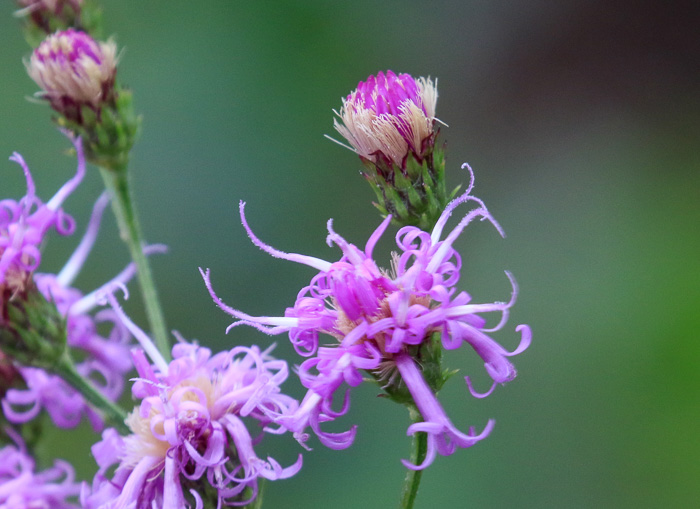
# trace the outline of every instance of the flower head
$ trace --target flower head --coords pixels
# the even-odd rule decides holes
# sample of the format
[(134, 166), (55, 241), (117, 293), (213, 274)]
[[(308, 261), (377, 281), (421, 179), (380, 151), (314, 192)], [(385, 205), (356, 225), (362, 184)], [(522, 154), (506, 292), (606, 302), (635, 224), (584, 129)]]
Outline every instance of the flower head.
[[(148, 337), (122, 313), (113, 297), (109, 297), (116, 312), (137, 338), (154, 362), (149, 364), (143, 350), (135, 350), (133, 356), (139, 377), (131, 392), (141, 403), (126, 420), (133, 434), (121, 438), (112, 430), (107, 430), (92, 452), (101, 468), (93, 483), (92, 493), (86, 492), (83, 500), (85, 507), (151, 507), (152, 502), (160, 507), (185, 508), (185, 492), (189, 489), (194, 501), (208, 500), (204, 482), (216, 491), (212, 504), (231, 503), (243, 505), (256, 496), (258, 477), (274, 480), (288, 478), (301, 469), (301, 455), (292, 466), (284, 468), (272, 458), (260, 459), (253, 448), (260, 438), (254, 439), (246, 428), (246, 422), (259, 425), (263, 432), (283, 433), (273, 422), (280, 416), (294, 411), (298, 404), (294, 399), (281, 393), (280, 384), (289, 376), (286, 362), (269, 357), (269, 349), (261, 352), (257, 347), (238, 347), (214, 355), (206, 348), (182, 342), (172, 348), (173, 360), (168, 364), (159, 354)], [(105, 472), (114, 463), (119, 464), (111, 481), (106, 479)]]
[[(466, 226), (475, 219), (487, 220), (502, 231), (481, 200), (470, 195), (471, 185), (463, 195), (448, 205), (430, 233), (413, 226), (401, 228), (396, 237), (398, 252), (394, 254), (391, 271), (380, 269), (373, 258), (373, 249), (392, 218), (388, 216), (374, 232), (363, 250), (349, 243), (334, 231), (329, 220), (327, 243), (341, 248), (342, 256), (339, 261), (331, 262), (303, 255), (283, 253), (265, 244), (254, 235), (246, 222), (241, 202), (241, 218), (251, 240), (270, 255), (310, 266), (319, 272), (299, 293), (295, 305), (287, 310), (284, 317), (253, 317), (226, 305), (213, 291), (208, 271), (202, 273), (212, 297), (221, 308), (239, 320), (231, 325), (247, 324), (269, 334), (288, 333), (299, 354), (309, 357), (299, 368), (299, 377), (309, 392), (294, 416), (280, 420), (302, 440), (304, 428), (310, 425), (324, 444), (336, 448), (347, 447), (353, 441), (354, 427), (344, 434), (324, 434), (318, 424), (345, 414), (349, 405), (347, 393), (340, 409), (333, 410), (333, 396), (344, 383), (351, 387), (361, 384), (363, 370), (382, 382), (390, 395), (398, 401), (413, 401), (426, 421), (409, 429), (409, 433), (424, 431), (432, 436), (431, 451), (449, 455), (458, 447), (467, 447), (487, 435), (492, 423), (480, 434), (462, 434), (450, 423), (434, 394), (446, 380), (435, 351), (436, 341), (449, 351), (467, 343), (483, 359), (486, 371), (493, 380), (493, 386), (514, 379), (515, 371), (508, 358), (526, 349), (530, 341), (530, 329), (523, 324), (516, 329), (522, 332), (520, 346), (510, 353), (486, 334), (503, 327), (517, 294), (514, 278), (507, 272), (512, 285), (512, 295), (509, 302), (474, 304), (466, 292), (456, 290), (462, 258), (452, 245)], [(445, 223), (457, 206), (463, 203), (476, 204), (447, 235), (443, 236)], [(483, 313), (498, 312), (502, 318), (495, 327), (487, 328)], [(335, 339), (329, 345), (319, 348), (319, 334), (326, 334)], [(473, 389), (467, 379), (472, 395), (484, 397)]]
[(423, 77), (416, 79), (407, 74), (396, 74), (391, 71), (370, 76), (343, 100), (343, 104), (334, 121), (334, 127), (349, 143), (349, 148), (358, 154), (364, 165), (364, 176), (375, 192), (377, 199), (375, 205), (384, 216), (391, 215), (397, 224), (418, 226), (425, 230), (431, 229), (455, 192), (448, 194), (446, 190), (443, 148), (436, 144), (437, 135), (435, 111), (437, 98), (437, 82)]
[(0, 508), (38, 508), (77, 509), (77, 505), (70, 503), (67, 499), (77, 496), (80, 491), (80, 485), (74, 482), (74, 471), (70, 464), (60, 460), (54, 461), (54, 466), (40, 472), (35, 472), (35, 461), (28, 453), (20, 437), (10, 429), (5, 429), (6, 433), (13, 439), (16, 445), (7, 445), (0, 450)]
[(423, 158), (428, 148), (426, 143), (433, 135), (437, 97), (437, 87), (430, 78), (414, 78), (408, 74), (403, 73), (398, 75), (391, 71), (380, 72), (376, 76), (369, 76), (365, 82), (360, 82), (355, 90), (344, 99), (340, 111), (336, 113), (340, 120), (334, 120), (334, 127), (348, 142), (356, 153), (366, 159), (376, 162), (382, 157), (400, 167), (410, 152), (419, 159)]
[(112, 100), (117, 61), (116, 46), (112, 41), (98, 42), (84, 32), (68, 29), (48, 36), (33, 53), (27, 65), (27, 71), (30, 77), (42, 88), (44, 97), (48, 99), (55, 110), (75, 120), (81, 106), (88, 105), (98, 111), (103, 103)]

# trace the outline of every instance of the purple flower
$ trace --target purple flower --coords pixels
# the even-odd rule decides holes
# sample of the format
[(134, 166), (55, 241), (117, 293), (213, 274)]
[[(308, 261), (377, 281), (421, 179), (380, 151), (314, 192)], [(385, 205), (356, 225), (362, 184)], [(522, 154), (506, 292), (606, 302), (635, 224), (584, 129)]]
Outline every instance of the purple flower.
[(67, 499), (77, 496), (80, 491), (80, 485), (74, 482), (74, 470), (66, 461), (56, 460), (54, 466), (40, 472), (35, 472), (35, 463), (32, 457), (28, 455), (24, 445), (20, 437), (10, 429), (5, 429), (17, 445), (7, 445), (0, 450), (0, 507), (4, 509), (27, 508), (78, 509), (77, 505), (68, 502)]
[[(65, 236), (75, 230), (74, 220), (60, 209), (60, 205), (79, 183), (84, 172), (85, 164), (80, 139), (75, 139), (74, 143), (78, 157), (78, 173), (45, 205), (35, 196), (34, 186), (29, 169), (17, 153), (13, 157), (23, 168), (28, 184), (28, 194), (18, 202), (7, 200), (0, 202), (0, 255), (0, 277), (4, 277), (4, 284), (0, 285), (0, 305), (21, 300), (25, 292), (37, 291), (54, 306), (58, 314), (64, 320), (67, 346), (82, 360), (76, 366), (79, 373), (94, 384), (109, 400), (116, 401), (123, 391), (124, 376), (132, 367), (129, 354), (131, 336), (111, 309), (102, 309), (93, 315), (89, 313), (98, 306), (98, 295), (105, 292), (99, 289), (87, 295), (71, 286), (96, 240), (103, 211), (110, 201), (104, 193), (96, 203), (85, 235), (66, 265), (57, 275), (33, 272), (40, 264), (40, 245), (51, 226)], [(78, 425), (84, 415), (89, 419), (94, 428), (99, 429), (103, 424), (100, 415), (91, 408), (81, 395), (59, 377), (40, 368), (24, 365), (15, 365), (27, 388), (10, 388), (2, 397), (2, 409), (7, 419), (14, 423), (28, 422), (37, 416), (43, 408), (47, 411), (55, 425), (62, 428), (71, 428)], [(135, 266), (131, 264), (104, 287), (125, 284), (135, 273)], [(14, 326), (2, 314), (0, 318), (0, 327)], [(151, 246), (144, 250), (148, 253), (163, 251), (163, 246)], [(98, 332), (98, 327), (109, 331), (107, 338)]]
[[(33, 281), (40, 293), (56, 306), (57, 311), (66, 321), (66, 344), (83, 359), (76, 367), (79, 373), (94, 384), (109, 400), (116, 401), (123, 392), (124, 376), (132, 367), (129, 354), (131, 335), (111, 309), (102, 309), (93, 316), (89, 314), (98, 304), (98, 296), (116, 284), (124, 284), (135, 275), (135, 266), (132, 264), (101, 288), (87, 295), (72, 287), (72, 282), (80, 270), (96, 238), (102, 213), (109, 201), (107, 195), (103, 194), (95, 205), (86, 234), (68, 262), (58, 275), (39, 273), (33, 274)], [(70, 428), (78, 425), (83, 415), (87, 416), (95, 430), (103, 426), (102, 418), (88, 404), (80, 394), (58, 376), (36, 367), (20, 366), (18, 370), (25, 382), (26, 389), (9, 389), (2, 401), (2, 407), (7, 419), (14, 423), (23, 423), (35, 418), (42, 409), (46, 410), (57, 427)], [(163, 246), (155, 245), (145, 249), (146, 253), (163, 252)], [(108, 323), (109, 336), (103, 337), (97, 330)]]
[(81, 105), (89, 105), (97, 111), (101, 104), (112, 99), (117, 63), (116, 45), (112, 41), (104, 42), (97, 42), (86, 33), (69, 29), (48, 36), (33, 53), (26, 67), (29, 75), (43, 91), (42, 95), (48, 99), (55, 110), (64, 113)]
[(437, 99), (437, 88), (430, 78), (422, 78), (415, 79), (408, 74), (396, 74), (390, 70), (385, 73), (380, 72), (376, 76), (369, 76), (365, 82), (360, 82), (355, 90), (344, 99), (340, 112), (335, 112), (341, 121), (334, 120), (335, 129), (347, 140), (351, 147), (358, 155), (375, 163), (381, 157), (401, 167), (407, 154), (412, 153), (420, 160), (426, 150), (425, 141), (432, 137), (435, 118), (435, 110)]
[[(272, 335), (287, 332), (297, 352), (309, 358), (299, 368), (300, 381), (309, 391), (294, 416), (281, 418), (280, 422), (295, 433), (298, 439), (305, 440), (303, 430), (309, 425), (324, 444), (337, 449), (349, 446), (354, 438), (355, 427), (342, 434), (329, 434), (321, 431), (319, 424), (345, 414), (349, 405), (348, 393), (338, 409), (333, 408), (333, 396), (344, 383), (352, 387), (362, 383), (362, 371), (368, 371), (388, 387), (406, 387), (425, 422), (408, 428), (409, 434), (422, 431), (430, 435), (430, 455), (423, 464), (413, 468), (423, 468), (431, 462), (435, 452), (450, 454), (458, 447), (467, 447), (486, 436), (494, 423), (489, 423), (482, 433), (461, 434), (450, 422), (433, 393), (444, 380), (430, 380), (431, 391), (414, 353), (431, 342), (435, 333), (439, 333), (444, 349), (455, 349), (466, 343), (483, 359), (486, 371), (493, 380), (491, 390), (484, 394), (475, 393), (467, 377), (469, 389), (475, 397), (485, 397), (498, 384), (512, 380), (516, 373), (508, 358), (525, 350), (530, 343), (531, 333), (527, 325), (515, 328), (522, 333), (520, 345), (510, 353), (486, 334), (503, 328), (517, 294), (515, 279), (506, 272), (512, 286), (510, 301), (475, 305), (467, 293), (456, 289), (462, 259), (452, 244), (472, 220), (489, 220), (502, 235), (501, 228), (480, 200), (470, 195), (474, 176), (466, 192), (447, 206), (430, 233), (411, 226), (401, 228), (396, 237), (398, 252), (394, 253), (390, 271), (379, 268), (372, 256), (375, 245), (388, 226), (392, 216), (387, 217), (371, 236), (363, 250), (348, 242), (334, 231), (329, 220), (327, 242), (338, 246), (343, 251), (340, 261), (330, 262), (304, 255), (283, 253), (265, 244), (253, 234), (244, 216), (244, 202), (240, 207), (242, 222), (252, 242), (272, 256), (308, 265), (318, 271), (309, 284), (300, 291), (294, 307), (287, 309), (284, 317), (253, 317), (226, 305), (213, 291), (208, 270), (202, 273), (211, 296), (222, 309), (239, 320), (229, 327), (246, 324)], [(448, 219), (457, 206), (464, 203), (476, 204), (447, 235), (443, 236), (443, 230)], [(499, 312), (501, 319), (494, 327), (487, 328), (483, 313)], [(335, 340), (325, 347), (319, 347), (319, 336), (322, 332)]]
[(66, 182), (47, 203), (42, 203), (35, 193), (35, 186), (28, 167), (20, 154), (16, 153), (10, 158), (21, 166), (27, 182), (27, 194), (18, 201), (7, 199), (0, 201), (0, 307), (15, 294), (24, 290), (32, 271), (39, 266), (41, 259), (40, 246), (47, 232), (52, 228), (62, 235), (71, 235), (75, 228), (75, 221), (60, 208), (63, 202), (79, 185), (85, 175), (85, 162), (80, 138), (73, 138), (67, 133), (65, 134), (71, 138), (78, 156), (78, 164), (75, 176)]
[[(82, 499), (85, 508), (133, 507), (137, 509), (155, 507), (182, 508), (186, 506), (185, 492), (188, 488), (198, 508), (208, 496), (202, 482), (216, 489), (216, 500), (208, 500), (213, 504), (246, 505), (257, 495), (259, 477), (271, 480), (290, 478), (301, 469), (301, 455), (293, 465), (284, 468), (272, 458), (260, 459), (253, 448), (260, 438), (252, 438), (245, 423), (259, 424), (263, 432), (280, 434), (286, 431), (273, 423), (276, 419), (297, 409), (298, 401), (281, 393), (280, 386), (288, 376), (287, 363), (269, 356), (270, 349), (262, 352), (256, 347), (236, 347), (231, 350), (212, 355), (209, 349), (182, 342), (173, 347), (173, 361), (166, 363), (149, 338), (123, 314), (111, 295), (112, 306), (145, 349), (134, 350), (133, 357), (139, 375), (132, 389), (133, 396), (142, 402), (126, 420), (133, 433), (125, 438), (110, 429), (103, 432), (103, 440), (92, 448), (100, 469), (93, 482), (92, 491), (85, 490)], [(119, 463), (111, 481), (105, 477), (106, 470)], [(147, 361), (143, 350), (151, 357), (153, 365)]]

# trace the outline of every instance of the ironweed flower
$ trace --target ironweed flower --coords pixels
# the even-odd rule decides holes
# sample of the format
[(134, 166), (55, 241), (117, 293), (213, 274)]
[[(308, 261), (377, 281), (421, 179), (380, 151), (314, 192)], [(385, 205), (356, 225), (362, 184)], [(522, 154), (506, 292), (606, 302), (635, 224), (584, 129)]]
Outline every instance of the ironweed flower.
[(374, 190), (379, 201), (375, 204), (383, 215), (391, 214), (396, 222), (402, 225), (415, 225), (427, 230), (432, 227), (454, 192), (449, 197), (445, 190), (444, 157), (442, 148), (436, 145), (437, 134), (435, 113), (437, 98), (437, 81), (421, 77), (416, 79), (408, 74), (396, 74), (391, 71), (379, 73), (358, 84), (357, 89), (346, 97), (339, 112), (334, 110), (338, 118), (334, 119), (334, 127), (349, 143), (349, 148), (358, 154), (365, 167), (364, 175)]
[(14, 508), (32, 508), (75, 509), (79, 507), (67, 500), (78, 495), (80, 491), (80, 484), (74, 482), (75, 475), (72, 466), (63, 460), (55, 460), (54, 466), (40, 472), (35, 472), (35, 461), (27, 452), (24, 444), (19, 436), (9, 428), (4, 431), (11, 437), (15, 444), (7, 445), (0, 450), (0, 507), (9, 509)]
[[(287, 332), (298, 354), (309, 357), (299, 368), (300, 381), (309, 390), (294, 416), (279, 419), (283, 425), (294, 432), (299, 440), (305, 440), (304, 429), (309, 425), (325, 445), (337, 449), (349, 446), (353, 442), (355, 427), (342, 434), (324, 433), (319, 425), (346, 413), (349, 406), (348, 392), (339, 410), (332, 407), (334, 394), (345, 383), (352, 388), (362, 382), (362, 372), (366, 371), (382, 383), (393, 400), (417, 406), (425, 422), (410, 426), (407, 433), (426, 432), (429, 436), (429, 453), (423, 465), (406, 465), (412, 468), (424, 468), (432, 462), (436, 452), (445, 455), (471, 445), (488, 435), (493, 425), (492, 420), (480, 434), (459, 432), (448, 419), (435, 395), (449, 375), (440, 368), (441, 349), (455, 349), (466, 343), (483, 359), (486, 371), (493, 380), (493, 387), (485, 395), (474, 392), (468, 377), (467, 384), (474, 397), (485, 397), (498, 384), (512, 380), (517, 372), (507, 358), (526, 350), (532, 335), (528, 326), (520, 325), (515, 329), (522, 333), (520, 345), (509, 353), (487, 334), (503, 327), (517, 295), (517, 287), (511, 273), (506, 273), (512, 285), (510, 301), (476, 305), (466, 292), (456, 290), (462, 259), (452, 245), (469, 223), (476, 219), (490, 221), (502, 235), (502, 230), (481, 200), (470, 195), (474, 175), (466, 192), (448, 205), (430, 233), (415, 227), (401, 227), (396, 237), (398, 252), (393, 255), (391, 271), (380, 269), (372, 257), (374, 247), (392, 220), (388, 216), (370, 237), (363, 250), (348, 242), (334, 231), (329, 220), (327, 243), (337, 245), (343, 253), (340, 261), (331, 262), (308, 256), (281, 252), (265, 244), (253, 234), (244, 216), (244, 202), (240, 206), (241, 220), (253, 243), (272, 256), (307, 265), (319, 272), (300, 292), (294, 306), (287, 309), (284, 317), (250, 316), (225, 304), (212, 289), (209, 271), (201, 271), (212, 298), (225, 311), (239, 320), (229, 327), (245, 324), (271, 335)], [(463, 203), (476, 204), (447, 235), (443, 236), (444, 225), (457, 206)], [(497, 325), (487, 329), (483, 313), (498, 312), (502, 317)], [(318, 347), (321, 332), (335, 338), (328, 346)]]
[(42, 96), (48, 99), (54, 109), (72, 120), (80, 121), (83, 113), (81, 108), (86, 105), (98, 112), (102, 105), (113, 100), (117, 61), (116, 46), (112, 41), (98, 42), (84, 32), (69, 29), (64, 31), (59, 31), (47, 37), (32, 54), (27, 66), (27, 72), (43, 91)]
[[(131, 507), (140, 508), (160, 507), (181, 508), (186, 507), (185, 490), (189, 491), (196, 506), (219, 507), (223, 504), (245, 505), (257, 496), (258, 478), (273, 480), (289, 478), (301, 469), (302, 457), (285, 469), (272, 458), (260, 459), (253, 448), (261, 437), (254, 439), (246, 428), (246, 422), (259, 425), (263, 432), (280, 434), (285, 431), (273, 423), (276, 418), (294, 411), (298, 402), (280, 392), (280, 386), (288, 376), (287, 363), (269, 356), (271, 348), (261, 352), (257, 347), (239, 347), (212, 355), (209, 349), (182, 342), (172, 347), (173, 361), (167, 364), (150, 340), (119, 308), (114, 297), (109, 295), (111, 305), (144, 348), (132, 352), (138, 375), (131, 392), (141, 403), (126, 420), (133, 433), (122, 438), (112, 429), (105, 430), (102, 441), (93, 447), (93, 453), (100, 467), (90, 490), (85, 489), (82, 499), (85, 508)], [(118, 463), (113, 479), (104, 477), (107, 469)], [(147, 361), (144, 349), (153, 363)]]

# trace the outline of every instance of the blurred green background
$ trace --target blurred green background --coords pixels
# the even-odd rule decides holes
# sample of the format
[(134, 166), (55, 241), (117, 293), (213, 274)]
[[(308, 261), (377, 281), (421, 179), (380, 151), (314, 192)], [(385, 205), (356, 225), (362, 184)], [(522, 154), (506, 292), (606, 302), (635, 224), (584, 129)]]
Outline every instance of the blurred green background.
[[(475, 194), (484, 200), (509, 234), (505, 241), (485, 225), (472, 225), (457, 243), (465, 261), (461, 287), (480, 301), (506, 300), (510, 290), (502, 270), (512, 270), (522, 290), (508, 327), (495, 336), (508, 349), (517, 345), (516, 324), (529, 323), (535, 335), (530, 350), (513, 359), (520, 375), (485, 400), (474, 400), (456, 376), (440, 395), (447, 412), (461, 430), (497, 419), (493, 435), (473, 448), (436, 461), (425, 473), (417, 507), (540, 508), (696, 507), (700, 498), (700, 228), (700, 10), (698, 2), (506, 1), (425, 2), (413, 1), (129, 1), (105, 0), (105, 26), (123, 49), (118, 77), (135, 91), (136, 106), (144, 115), (143, 134), (133, 153), (133, 182), (147, 240), (169, 244), (170, 254), (152, 259), (170, 327), (217, 349), (271, 340), (256, 331), (239, 328), (224, 336), (229, 319), (209, 300), (197, 267), (211, 267), (216, 288), (227, 302), (252, 314), (281, 314), (312, 275), (311, 269), (268, 257), (249, 243), (236, 213), (239, 199), (247, 201), (248, 218), (256, 234), (279, 249), (335, 259), (339, 252), (325, 246), (325, 220), (334, 217), (336, 231), (362, 245), (379, 221), (355, 155), (322, 137), (333, 133), (332, 111), (360, 80), (383, 69), (439, 78), (438, 117), (450, 127), (444, 128), (450, 184), (466, 182), (459, 165), (468, 160), (476, 172)], [(395, 507), (409, 449), (406, 411), (376, 397), (377, 389), (368, 384), (353, 391), (351, 411), (340, 424), (360, 424), (355, 445), (337, 453), (316, 443), (296, 478), (267, 485), (265, 507)], [(74, 172), (74, 161), (63, 154), (69, 143), (51, 126), (49, 108), (25, 100), (36, 90), (20, 62), (30, 52), (12, 15), (15, 2), (3, 2), (0, 12), (0, 117), (0, 154), (23, 153), (31, 168), (41, 197), (48, 198)], [(77, 285), (89, 291), (115, 274), (129, 259), (110, 216)], [(71, 433), (51, 431), (44, 447), (76, 463), (80, 476), (90, 477), (94, 468), (89, 449), (96, 436), (86, 427)], [(94, 170), (65, 207), (83, 227), (102, 183)], [(487, 388), (487, 378), (473, 352), (465, 350), (448, 354), (448, 364)], [(77, 243), (77, 238), (52, 238), (45, 251), (43, 270), (58, 270)], [(0, 196), (18, 198), (24, 194), (24, 180), (15, 163), (0, 163)], [(293, 461), (300, 449), (290, 437), (272, 437), (269, 447), (284, 465)], [(137, 323), (145, 323), (136, 292), (126, 307)], [(278, 337), (278, 356), (297, 361), (285, 337)], [(388, 258), (393, 230), (376, 251)]]

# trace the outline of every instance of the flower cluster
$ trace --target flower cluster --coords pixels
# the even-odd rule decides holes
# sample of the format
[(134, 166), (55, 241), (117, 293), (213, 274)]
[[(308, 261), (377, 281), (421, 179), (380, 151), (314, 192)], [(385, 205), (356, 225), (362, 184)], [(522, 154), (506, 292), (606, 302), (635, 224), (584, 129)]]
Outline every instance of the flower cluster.
[[(91, 490), (85, 489), (82, 499), (85, 508), (130, 507), (142, 508), (154, 507), (185, 508), (185, 491), (189, 491), (196, 506), (201, 508), (204, 500), (219, 507), (222, 503), (244, 505), (257, 496), (259, 478), (273, 480), (289, 478), (301, 468), (301, 454), (295, 463), (285, 468), (272, 458), (260, 459), (253, 448), (258, 439), (251, 437), (245, 422), (259, 425), (266, 433), (281, 433), (285, 431), (274, 424), (275, 420), (297, 409), (298, 401), (280, 392), (280, 386), (288, 376), (287, 363), (269, 356), (270, 349), (261, 352), (257, 347), (238, 347), (213, 355), (209, 349), (182, 342), (172, 348), (173, 359), (169, 364), (164, 360), (150, 340), (119, 308), (114, 298), (110, 296), (114, 308), (151, 357), (153, 364), (148, 363), (143, 350), (135, 350), (132, 355), (139, 376), (131, 392), (141, 403), (126, 420), (132, 434), (122, 438), (112, 429), (105, 430), (102, 441), (93, 447), (93, 453), (100, 467)], [(115, 464), (119, 464), (111, 481), (104, 474)]]
[[(329, 220), (327, 242), (340, 248), (343, 257), (335, 263), (308, 256), (284, 253), (265, 244), (253, 234), (244, 216), (244, 202), (240, 207), (242, 222), (253, 243), (272, 256), (307, 265), (318, 271), (309, 284), (300, 291), (293, 307), (287, 309), (284, 317), (253, 317), (226, 305), (213, 291), (208, 270), (202, 273), (212, 298), (225, 311), (238, 319), (232, 326), (246, 324), (272, 335), (287, 332), (297, 352), (309, 358), (299, 367), (299, 376), (308, 393), (295, 414), (280, 421), (304, 440), (303, 430), (310, 426), (326, 446), (343, 449), (353, 442), (355, 428), (340, 434), (324, 433), (319, 424), (347, 413), (350, 400), (346, 397), (340, 409), (333, 409), (334, 395), (344, 382), (351, 387), (362, 383), (362, 371), (367, 371), (386, 386), (390, 393), (406, 388), (425, 422), (412, 425), (407, 433), (425, 432), (429, 435), (428, 456), (422, 465), (406, 465), (412, 468), (423, 468), (431, 463), (436, 452), (449, 455), (458, 447), (469, 447), (489, 433), (492, 422), (479, 434), (459, 432), (450, 422), (434, 395), (444, 381), (443, 372), (431, 377), (421, 356), (427, 356), (437, 333), (444, 349), (453, 350), (466, 343), (483, 359), (486, 370), (495, 385), (512, 380), (517, 372), (507, 358), (526, 350), (532, 336), (528, 326), (520, 325), (515, 329), (522, 333), (520, 344), (514, 352), (508, 352), (486, 333), (497, 331), (504, 325), (517, 294), (517, 288), (511, 275), (507, 273), (512, 285), (512, 296), (508, 303), (474, 304), (466, 292), (456, 290), (462, 258), (452, 245), (469, 223), (476, 219), (486, 220), (502, 231), (481, 200), (470, 195), (471, 183), (466, 192), (448, 205), (430, 233), (411, 226), (401, 228), (396, 237), (398, 252), (394, 254), (391, 271), (381, 270), (373, 259), (373, 248), (388, 226), (392, 217), (387, 217), (370, 237), (363, 251), (335, 233)], [(450, 215), (462, 203), (476, 204), (448, 234), (443, 237), (443, 230)], [(494, 327), (487, 328), (482, 313), (498, 312), (502, 317)], [(323, 332), (336, 340), (327, 346), (319, 347), (319, 336)], [(477, 397), (488, 395), (475, 392), (467, 379), (470, 390)]]
[[(442, 367), (442, 353), (467, 345), (480, 357), (493, 384), (485, 393), (476, 392), (468, 375), (464, 380), (473, 397), (482, 398), (517, 375), (509, 358), (529, 348), (531, 328), (519, 324), (520, 344), (510, 352), (490, 336), (504, 327), (518, 293), (515, 278), (507, 271), (512, 293), (508, 302), (476, 303), (458, 286), (462, 261), (454, 243), (473, 220), (489, 221), (502, 236), (504, 232), (480, 199), (471, 195), (474, 174), (464, 194), (446, 193), (444, 151), (437, 143), (437, 80), (387, 71), (368, 78), (343, 100), (333, 125), (360, 158), (384, 218), (361, 249), (335, 232), (329, 219), (327, 243), (342, 252), (336, 261), (280, 251), (259, 240), (247, 223), (244, 201), (240, 203), (240, 218), (251, 242), (273, 257), (307, 265), (317, 272), (282, 316), (252, 316), (225, 304), (213, 289), (209, 270), (199, 269), (213, 301), (237, 320), (229, 326), (248, 325), (270, 335), (286, 333), (303, 360), (295, 371), (306, 392), (301, 402), (281, 391), (290, 371), (286, 362), (272, 357), (272, 348), (237, 346), (217, 353), (179, 336), (172, 349), (146, 256), (166, 249), (160, 245), (145, 246), (129, 190), (128, 164), (141, 119), (133, 110), (131, 93), (117, 84), (117, 49), (114, 42), (93, 39), (99, 7), (86, 0), (18, 0), (29, 43), (39, 37), (25, 67), (41, 90), (37, 95), (53, 107), (55, 121), (71, 139), (77, 156), (77, 171), (47, 203), (38, 198), (30, 169), (18, 153), (11, 157), (23, 170), (28, 191), (21, 200), (0, 200), (0, 403), (3, 419), (20, 428), (45, 410), (57, 427), (70, 429), (86, 417), (96, 431), (109, 424), (92, 450), (98, 469), (91, 483), (75, 484), (72, 467), (60, 461), (44, 472), (34, 473), (34, 462), (14, 428), (6, 430), (14, 442), (0, 450), (0, 507), (74, 509), (69, 499), (78, 497), (83, 509), (136, 509), (241, 506), (257, 505), (261, 481), (292, 478), (302, 468), (302, 455), (286, 467), (257, 448), (263, 438), (290, 432), (305, 449), (311, 430), (325, 446), (337, 450), (349, 447), (356, 437), (355, 424), (342, 432), (329, 432), (326, 424), (348, 414), (351, 389), (371, 377), (392, 400), (408, 407), (414, 422), (407, 429), (418, 453), (402, 463), (416, 472), (432, 464), (437, 454), (448, 455), (488, 437), (495, 423), (491, 420), (480, 430), (461, 431), (451, 421), (436, 395), (453, 372)], [(56, 274), (40, 272), (43, 242), (50, 231), (71, 236), (77, 224), (61, 207), (84, 179), (86, 160), (100, 167), (107, 192), (96, 201), (84, 236), (64, 267)], [(73, 286), (98, 236), (102, 215), (111, 199), (121, 234), (134, 261), (110, 281), (87, 294)], [(137, 274), (154, 341), (123, 312), (114, 294)], [(375, 262), (374, 249), (393, 221), (400, 226), (389, 266)], [(137, 370), (131, 392), (138, 405), (128, 414), (116, 404), (131, 368)], [(405, 507), (410, 507), (421, 475), (408, 472)], [(446, 224), (458, 207), (467, 209), (452, 230)]]
[(77, 505), (71, 503), (67, 500), (79, 494), (80, 490), (80, 484), (74, 482), (74, 472), (72, 467), (64, 461), (56, 460), (54, 466), (40, 472), (35, 472), (35, 461), (27, 452), (25, 446), (20, 437), (10, 429), (5, 429), (6, 433), (13, 439), (16, 445), (7, 445), (0, 450), (0, 507), (9, 509), (14, 508), (30, 508), (77, 509)]

